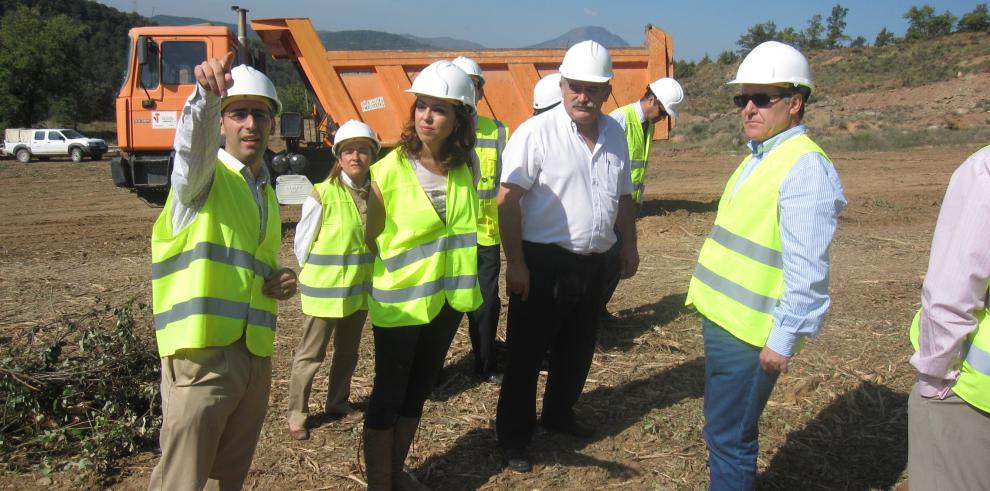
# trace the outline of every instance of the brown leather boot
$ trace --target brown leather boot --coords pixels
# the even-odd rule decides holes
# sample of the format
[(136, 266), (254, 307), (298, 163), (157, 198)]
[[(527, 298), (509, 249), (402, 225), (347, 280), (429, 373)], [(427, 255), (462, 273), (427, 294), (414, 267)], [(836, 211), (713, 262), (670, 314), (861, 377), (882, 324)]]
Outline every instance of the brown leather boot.
[(392, 454), (394, 429), (378, 430), (364, 428), (363, 440), (366, 475), (369, 491), (388, 491), (392, 489)]
[(391, 475), (393, 488), (398, 491), (429, 491), (429, 488), (419, 482), (409, 473), (404, 470), (404, 463), (415, 436), (420, 418), (399, 417), (394, 428)]

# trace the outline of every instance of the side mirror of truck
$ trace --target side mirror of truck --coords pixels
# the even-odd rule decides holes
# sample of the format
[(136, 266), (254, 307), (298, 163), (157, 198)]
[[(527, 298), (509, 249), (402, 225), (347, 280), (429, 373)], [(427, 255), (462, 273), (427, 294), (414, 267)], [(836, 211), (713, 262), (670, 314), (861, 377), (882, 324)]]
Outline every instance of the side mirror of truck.
[(296, 139), (301, 138), (303, 129), (303, 119), (301, 113), (291, 112), (286, 112), (281, 115), (280, 126), (281, 137), (284, 139)]
[(157, 52), (158, 47), (156, 43), (145, 36), (139, 36), (137, 44), (137, 60), (139, 65), (146, 65), (150, 59), (154, 59)]

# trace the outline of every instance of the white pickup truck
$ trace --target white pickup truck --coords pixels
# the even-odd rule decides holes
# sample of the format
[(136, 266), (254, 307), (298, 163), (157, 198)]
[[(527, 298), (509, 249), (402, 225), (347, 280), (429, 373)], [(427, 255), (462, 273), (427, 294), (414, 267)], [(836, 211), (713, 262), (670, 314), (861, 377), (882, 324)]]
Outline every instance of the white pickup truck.
[(23, 129), (15, 128), (5, 130), (5, 137), (2, 149), (4, 154), (15, 156), (21, 163), (29, 163), (33, 157), (38, 157), (43, 159), (66, 156), (71, 158), (73, 162), (81, 162), (84, 157), (90, 157), (94, 160), (100, 160), (109, 148), (104, 140), (89, 138), (72, 129)]

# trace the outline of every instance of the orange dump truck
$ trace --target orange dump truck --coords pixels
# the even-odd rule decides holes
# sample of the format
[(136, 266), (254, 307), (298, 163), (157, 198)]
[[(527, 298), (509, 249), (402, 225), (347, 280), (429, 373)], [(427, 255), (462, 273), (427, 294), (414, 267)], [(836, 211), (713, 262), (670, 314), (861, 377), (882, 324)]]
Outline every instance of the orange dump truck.
[[(441, 50), (327, 51), (308, 18), (255, 19), (251, 24), (274, 58), (293, 61), (317, 104), (313, 112), (318, 124), (307, 136), (301, 114), (284, 113), (279, 124), (286, 150), (270, 159), (271, 170), (276, 177), (276, 190), (282, 203), (300, 202), (308, 192), (308, 183), (324, 180), (330, 168), (332, 135), (338, 126), (351, 118), (364, 121), (377, 131), (385, 149), (396, 145), (414, 99), (406, 90), (420, 70), (436, 60), (467, 56), (479, 63), (486, 74), (485, 99), (478, 104), (479, 113), (501, 120), (514, 129), (532, 114), (532, 88), (541, 77), (557, 71), (566, 50), (562, 49), (490, 49), (461, 51)], [(124, 155), (112, 165), (115, 183), (121, 186), (166, 188), (171, 164), (171, 144), (176, 119), (186, 97), (193, 90), (192, 67), (204, 58), (221, 56), (229, 49), (240, 49), (233, 34), (223, 27), (174, 27), (135, 28), (131, 32), (131, 57), (127, 79), (117, 100), (119, 145)], [(605, 106), (606, 112), (640, 98), (649, 82), (673, 74), (672, 40), (663, 30), (647, 25), (644, 47), (610, 48), (614, 74), (612, 95)], [(655, 139), (666, 139), (669, 129), (667, 121), (656, 128)]]

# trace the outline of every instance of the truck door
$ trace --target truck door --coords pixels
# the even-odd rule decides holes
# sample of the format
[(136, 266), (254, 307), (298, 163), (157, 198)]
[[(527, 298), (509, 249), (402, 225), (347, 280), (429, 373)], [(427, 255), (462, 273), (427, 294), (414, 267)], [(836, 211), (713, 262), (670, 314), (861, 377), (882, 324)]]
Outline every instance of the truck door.
[(37, 130), (39, 131), (34, 131), (31, 140), (31, 153), (37, 155), (50, 155), (51, 153), (50, 144), (47, 138), (47, 132), (43, 130)]
[(58, 131), (49, 131), (48, 132), (48, 155), (68, 155), (68, 142), (64, 135)]

